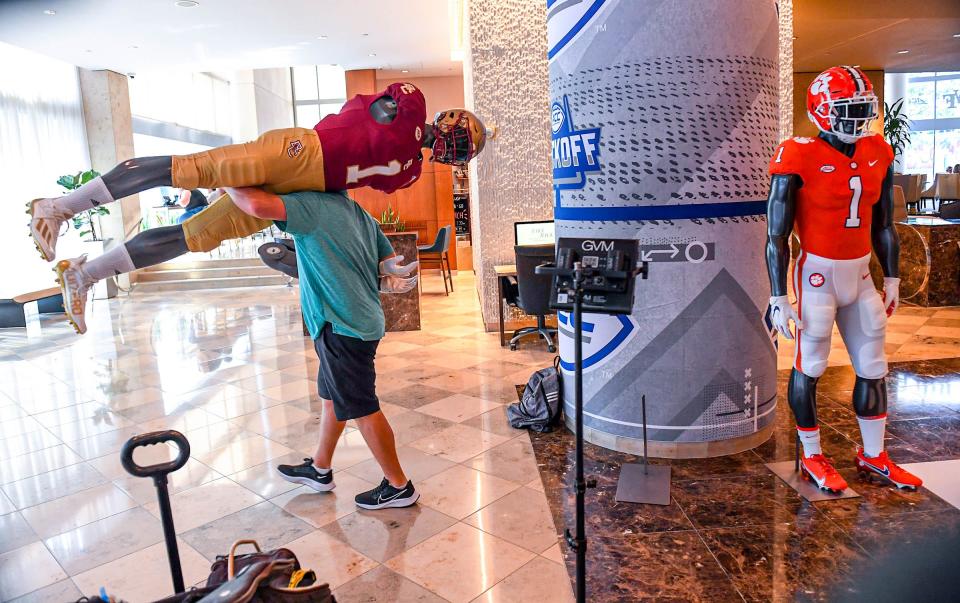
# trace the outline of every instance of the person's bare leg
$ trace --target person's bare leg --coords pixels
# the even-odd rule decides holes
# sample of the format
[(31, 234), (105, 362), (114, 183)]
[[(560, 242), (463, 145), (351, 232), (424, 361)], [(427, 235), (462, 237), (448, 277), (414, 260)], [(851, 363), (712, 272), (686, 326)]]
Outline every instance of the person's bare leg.
[(391, 485), (397, 488), (404, 488), (408, 480), (400, 464), (397, 453), (394, 433), (382, 411), (378, 411), (369, 415), (356, 419), (357, 425), (364, 439)]
[(328, 469), (332, 468), (332, 461), (336, 445), (345, 427), (346, 422), (337, 420), (334, 412), (332, 400), (322, 399), (322, 404), (319, 443), (313, 456), (313, 460), (315, 468)]

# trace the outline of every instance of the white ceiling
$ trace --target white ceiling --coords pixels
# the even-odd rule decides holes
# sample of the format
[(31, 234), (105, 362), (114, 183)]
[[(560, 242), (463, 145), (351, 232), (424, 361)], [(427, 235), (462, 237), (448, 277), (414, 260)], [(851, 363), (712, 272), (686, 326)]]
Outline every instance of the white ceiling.
[[(451, 42), (448, 0), (202, 0), (193, 8), (176, 7), (173, 0), (1, 0), (0, 5), (0, 40), (87, 68), (106, 69), (127, 73), (159, 69), (188, 69), (192, 71), (214, 71), (312, 64), (338, 64), (347, 69), (378, 68), (389, 70), (409, 69), (412, 75), (452, 75), (461, 71), (461, 63), (450, 60)], [(46, 10), (56, 11), (55, 15), (44, 14)]]

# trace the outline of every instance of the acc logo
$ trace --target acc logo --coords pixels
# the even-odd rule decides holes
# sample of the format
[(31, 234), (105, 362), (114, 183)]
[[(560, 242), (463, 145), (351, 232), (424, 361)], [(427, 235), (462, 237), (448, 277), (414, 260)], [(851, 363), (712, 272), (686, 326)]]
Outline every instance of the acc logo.
[(835, 167), (832, 165), (823, 165), (820, 167), (820, 171), (824, 173), (830, 173), (835, 171)]
[(598, 157), (600, 153), (599, 146), (601, 128), (596, 128), (579, 130), (574, 127), (570, 112), (568, 98), (564, 95), (562, 103), (554, 102), (551, 109), (553, 178), (554, 188), (559, 190), (582, 189), (586, 183), (585, 173), (600, 172), (601, 168)]
[(303, 146), (300, 140), (291, 141), (287, 150), (287, 154), (290, 158), (294, 158), (298, 156), (303, 150)]
[[(584, 370), (600, 365), (628, 343), (636, 333), (636, 324), (630, 316), (590, 314), (585, 313), (583, 320), (582, 348), (583, 352), (583, 366)], [(574, 371), (574, 329), (572, 313), (558, 312), (558, 329), (560, 336), (560, 366), (567, 371)]]
[(808, 280), (811, 285), (818, 288), (822, 286), (825, 282), (825, 277), (820, 273), (814, 273), (810, 275)]

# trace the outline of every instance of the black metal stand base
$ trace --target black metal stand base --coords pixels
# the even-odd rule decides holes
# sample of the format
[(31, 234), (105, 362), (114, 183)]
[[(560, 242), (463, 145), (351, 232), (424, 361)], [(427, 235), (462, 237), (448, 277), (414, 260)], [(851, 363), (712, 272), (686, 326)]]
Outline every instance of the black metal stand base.
[(671, 467), (662, 465), (650, 465), (641, 463), (622, 464), (615, 499), (619, 502), (627, 502), (641, 504), (649, 504), (665, 506), (670, 504)]
[(796, 470), (794, 461), (782, 461), (784, 462), (768, 463), (764, 465), (808, 502), (817, 502), (861, 497), (859, 493), (849, 487), (839, 494), (835, 494), (822, 490), (813, 483), (807, 480)]

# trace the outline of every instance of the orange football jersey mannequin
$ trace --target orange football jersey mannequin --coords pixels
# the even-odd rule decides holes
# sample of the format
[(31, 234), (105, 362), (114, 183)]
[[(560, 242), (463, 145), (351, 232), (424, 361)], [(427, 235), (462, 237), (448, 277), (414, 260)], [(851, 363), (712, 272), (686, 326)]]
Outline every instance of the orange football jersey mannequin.
[[(788, 401), (796, 419), (798, 437), (804, 450), (800, 463), (802, 474), (826, 491), (842, 492), (848, 485), (821, 450), (816, 411), (816, 386), (827, 365), (834, 323), (841, 334), (857, 376), (852, 398), (864, 445), (857, 453), (856, 465), (861, 475), (876, 475), (900, 488), (916, 489), (922, 481), (890, 461), (884, 448), (887, 396), (885, 381), (887, 366), (884, 343), (887, 317), (895, 311), (899, 301), (899, 242), (893, 222), (892, 170), (893, 151), (880, 135), (869, 132), (869, 126), (876, 117), (878, 101), (868, 78), (858, 67), (837, 66), (824, 71), (811, 84), (807, 93), (807, 114), (821, 132), (817, 138), (794, 137), (779, 144), (770, 162), (771, 184), (768, 206), (767, 267), (771, 285), (770, 314), (773, 324), (787, 339), (794, 339), (788, 323), (793, 320), (796, 328), (795, 361), (788, 388)], [(787, 277), (790, 255), (789, 237), (795, 230), (801, 247), (792, 272), (796, 307), (787, 298)], [(872, 251), (876, 253), (884, 273), (883, 297), (874, 288), (869, 269)]]

